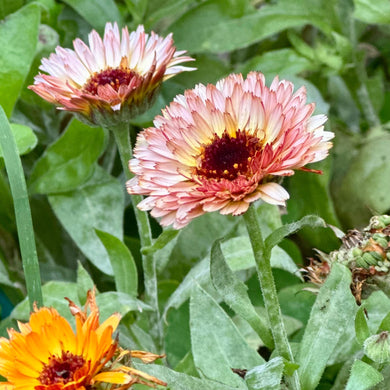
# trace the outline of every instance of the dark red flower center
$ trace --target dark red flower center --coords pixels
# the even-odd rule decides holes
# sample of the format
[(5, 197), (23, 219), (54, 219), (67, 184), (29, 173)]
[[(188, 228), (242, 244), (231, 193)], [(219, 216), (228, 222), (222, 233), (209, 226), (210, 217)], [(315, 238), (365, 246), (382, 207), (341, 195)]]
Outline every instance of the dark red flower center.
[(215, 135), (212, 143), (204, 147), (204, 150), (201, 156), (199, 166), (197, 169), (197, 174), (208, 178), (214, 178), (219, 179), (223, 178), (233, 180), (240, 175), (246, 175), (250, 174), (249, 166), (253, 157), (261, 145), (258, 138), (252, 135), (248, 135), (245, 131), (238, 130), (234, 137), (229, 135), (226, 129), (221, 137)]
[(62, 351), (62, 355), (60, 357), (54, 355), (49, 358), (49, 362), (45, 364), (38, 379), (43, 385), (64, 384), (68, 383), (74, 379), (74, 375), (77, 370), (84, 366), (86, 362), (82, 356), (74, 355), (68, 351)]
[(100, 72), (97, 72), (92, 75), (86, 83), (83, 88), (84, 91), (94, 95), (98, 95), (98, 86), (103, 86), (109, 84), (116, 91), (118, 91), (121, 85), (129, 85), (130, 81), (135, 77), (140, 77), (137, 73), (128, 68), (120, 67), (114, 69), (112, 68), (108, 68)]

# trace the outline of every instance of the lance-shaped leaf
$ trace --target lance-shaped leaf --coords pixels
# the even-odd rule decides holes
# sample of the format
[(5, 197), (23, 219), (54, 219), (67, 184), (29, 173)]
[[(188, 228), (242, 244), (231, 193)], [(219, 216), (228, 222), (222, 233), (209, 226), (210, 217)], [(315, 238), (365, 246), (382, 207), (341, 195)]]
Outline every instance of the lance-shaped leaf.
[(93, 173), (95, 167), (95, 163), (102, 152), (104, 143), (104, 133), (102, 128), (93, 128), (73, 119), (61, 137), (48, 147), (40, 159), (36, 163), (32, 172), (29, 183), (30, 191), (39, 193), (48, 194), (70, 191), (85, 183)]
[(105, 247), (109, 256), (113, 270), (116, 289), (119, 292), (127, 293), (131, 296), (136, 297), (138, 293), (138, 275), (136, 265), (133, 257), (127, 246), (120, 240), (114, 236), (101, 230), (95, 229), (96, 233)]
[(247, 293), (247, 287), (242, 281), (237, 278), (227, 264), (221, 249), (220, 240), (218, 240), (212, 245), (210, 260), (210, 271), (211, 279), (215, 288), (220, 294), (224, 301), (240, 316), (247, 321), (256, 332), (268, 348), (273, 349), (273, 339), (265, 320), (259, 317), (250, 300)]
[(271, 252), (272, 248), (282, 241), (287, 236), (296, 232), (305, 226), (316, 227), (327, 227), (325, 221), (321, 218), (317, 216), (313, 215), (309, 215), (304, 217), (299, 221), (284, 225), (271, 233), (265, 240), (265, 252)]
[(246, 383), (249, 390), (279, 390), (283, 372), (284, 365), (282, 357), (277, 357), (260, 366), (258, 366), (248, 371), (245, 376)]
[(350, 291), (351, 277), (350, 271), (343, 265), (336, 263), (332, 265), (332, 270), (325, 283), (321, 288), (312, 309), (310, 317), (302, 340), (297, 362), (300, 366), (298, 370), (302, 388), (302, 390), (312, 390), (317, 386), (328, 361), (335, 347), (344, 333), (351, 317), (354, 317), (356, 309), (356, 302)]
[(356, 360), (353, 364), (350, 377), (347, 383), (345, 390), (368, 390), (374, 388), (372, 387), (379, 383), (383, 380), (383, 375), (378, 371), (370, 365), (359, 360)]
[(232, 372), (232, 368), (239, 369), (250, 369), (265, 362), (256, 351), (250, 348), (231, 319), (212, 297), (199, 287), (195, 289), (191, 298), (190, 305), (190, 323), (192, 351), (195, 365), (201, 374), (208, 378), (222, 383), (228, 385), (235, 386), (239, 389), (246, 389), (245, 383), (240, 377)]
[(226, 385), (219, 382), (205, 379), (197, 378), (180, 372), (174, 371), (166, 367), (161, 365), (151, 364), (146, 365), (141, 363), (134, 362), (134, 366), (142, 371), (154, 376), (168, 383), (168, 388), (171, 390), (235, 390), (238, 388)]
[(96, 234), (94, 229), (98, 229), (109, 233), (122, 240), (123, 228), (122, 224), (124, 203), (123, 191), (119, 182), (108, 174), (101, 168), (97, 167), (93, 176), (85, 185), (74, 191), (49, 196), (49, 201), (56, 215), (66, 230), (83, 253), (88, 257), (91, 262), (103, 272), (112, 275), (113, 271), (109, 257), (105, 248)]
[(9, 117), (20, 94), (20, 91), (29, 72), (30, 67), (35, 55), (36, 48), (38, 40), (38, 34), (40, 19), (40, 8), (38, 4), (31, 3), (20, 9), (16, 12), (8, 16), (0, 25), (0, 46), (2, 51), (0, 62), (0, 103)]

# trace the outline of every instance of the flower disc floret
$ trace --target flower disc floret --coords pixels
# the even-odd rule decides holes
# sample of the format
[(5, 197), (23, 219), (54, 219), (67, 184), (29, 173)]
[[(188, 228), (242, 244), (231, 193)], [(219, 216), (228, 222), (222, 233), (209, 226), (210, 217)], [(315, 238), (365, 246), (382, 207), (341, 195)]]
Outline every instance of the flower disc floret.
[(138, 135), (133, 159), (129, 162), (129, 168), (136, 176), (126, 184), (129, 194), (149, 195), (138, 205), (141, 210), (151, 210), (153, 217), (161, 217), (161, 224), (165, 226), (172, 224), (176, 229), (185, 226), (195, 217), (204, 213), (218, 210), (223, 214), (239, 215), (247, 210), (250, 203), (258, 199), (277, 205), (284, 205), (289, 196), (287, 192), (278, 182), (280, 177), (292, 175), (295, 169), (303, 169), (306, 164), (324, 159), (332, 145), (329, 141), (334, 136), (332, 132), (324, 131), (325, 115), (312, 116), (315, 105), (306, 103), (306, 92), (304, 86), (295, 92), (291, 82), (275, 78), (270, 87), (266, 87), (264, 76), (257, 72), (251, 72), (245, 80), (241, 75), (233, 74), (213, 85), (199, 85), (177, 97), (154, 121), (154, 127), (146, 129)]
[(48, 57), (43, 59), (40, 69), (49, 74), (39, 74), (35, 77), (34, 84), (30, 88), (44, 99), (57, 105), (60, 109), (74, 112), (83, 120), (91, 124), (109, 126), (124, 121), (143, 112), (151, 106), (163, 81), (168, 79), (183, 71), (195, 70), (178, 64), (194, 60), (190, 57), (183, 55), (186, 51), (176, 51), (171, 33), (164, 39), (153, 32), (149, 35), (144, 32), (144, 28), (141, 24), (135, 32), (129, 33), (127, 27), (123, 28), (121, 35), (117, 24), (106, 23), (103, 40), (94, 29), (89, 35), (89, 46), (78, 38), (73, 42), (74, 50), (57, 47), (55, 52)]

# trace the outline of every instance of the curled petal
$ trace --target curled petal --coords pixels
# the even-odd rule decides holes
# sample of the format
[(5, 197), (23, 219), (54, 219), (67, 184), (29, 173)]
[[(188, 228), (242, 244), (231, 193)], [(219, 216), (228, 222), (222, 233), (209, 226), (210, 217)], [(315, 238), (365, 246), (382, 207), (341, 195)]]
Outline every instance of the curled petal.
[(207, 212), (218, 211), (222, 214), (240, 215), (246, 211), (250, 203), (260, 199), (271, 204), (284, 206), (289, 195), (278, 182), (280, 177), (293, 175), (296, 168), (318, 172), (304, 167), (309, 163), (324, 159), (332, 145), (329, 141), (333, 136), (332, 132), (324, 131), (325, 115), (311, 116), (316, 106), (312, 103), (306, 104), (306, 90), (302, 87), (295, 92), (292, 82), (275, 78), (269, 88), (265, 84), (265, 78), (261, 73), (251, 72), (245, 80), (241, 75), (232, 74), (214, 85), (197, 85), (194, 89), (185, 91), (183, 95), (178, 95), (170, 105), (163, 110), (161, 115), (155, 118), (153, 127), (144, 130), (138, 136), (133, 158), (129, 164), (130, 169), (136, 176), (126, 184), (129, 194), (140, 194), (149, 196), (137, 205), (142, 210), (150, 210), (153, 217), (160, 218), (163, 226), (173, 224), (174, 228), (180, 228), (186, 225), (194, 218)]
[(171, 34), (164, 38), (152, 32), (150, 36), (146, 34), (141, 24), (135, 32), (129, 33), (127, 27), (123, 28), (121, 35), (117, 24), (106, 23), (103, 40), (94, 29), (88, 36), (89, 46), (78, 38), (73, 41), (74, 50), (57, 47), (55, 52), (47, 58), (43, 58), (40, 70), (49, 74), (38, 74), (29, 88), (46, 100), (57, 105), (59, 109), (75, 112), (82, 119), (90, 124), (108, 126), (124, 121), (143, 112), (151, 106), (155, 99), (163, 81), (185, 71), (191, 71), (196, 69), (179, 65), (194, 59), (184, 55), (186, 51), (176, 51)]

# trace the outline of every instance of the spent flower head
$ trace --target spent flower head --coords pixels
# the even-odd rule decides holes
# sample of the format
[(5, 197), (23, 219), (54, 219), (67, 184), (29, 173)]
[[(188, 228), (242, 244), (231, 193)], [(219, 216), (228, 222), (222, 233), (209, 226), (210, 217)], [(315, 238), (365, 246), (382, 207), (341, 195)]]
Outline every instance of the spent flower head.
[(251, 203), (258, 199), (277, 205), (284, 205), (289, 196), (287, 192), (278, 182), (282, 176), (291, 176), (295, 169), (311, 170), (303, 167), (307, 164), (325, 159), (332, 144), (328, 141), (333, 137), (333, 133), (324, 131), (325, 115), (312, 116), (315, 105), (306, 103), (306, 92), (304, 86), (295, 92), (291, 82), (275, 78), (270, 87), (266, 87), (263, 73), (251, 72), (245, 80), (241, 74), (233, 74), (213, 85), (197, 85), (194, 89), (185, 91), (184, 95), (178, 95), (171, 104), (162, 111), (162, 115), (155, 118), (153, 127), (146, 129), (138, 135), (133, 159), (129, 163), (130, 170), (137, 175), (126, 184), (129, 194), (149, 195), (137, 206), (142, 210), (151, 210), (153, 217), (162, 217), (161, 224), (165, 226), (172, 224), (176, 229), (185, 226), (195, 217), (205, 213), (218, 210), (222, 214), (238, 215), (245, 212)]
[(164, 39), (153, 32), (149, 35), (145, 33), (142, 25), (138, 26), (136, 31), (129, 33), (127, 27), (123, 28), (121, 35), (117, 24), (106, 23), (103, 40), (94, 29), (89, 35), (89, 46), (78, 38), (73, 41), (74, 50), (59, 47), (47, 58), (42, 59), (40, 69), (49, 74), (39, 74), (35, 77), (34, 84), (30, 88), (45, 100), (58, 105), (59, 109), (70, 111), (78, 114), (79, 118), (90, 124), (109, 126), (128, 120), (132, 117), (142, 113), (151, 106), (163, 81), (168, 79), (183, 71), (188, 71), (196, 69), (178, 65), (194, 59), (183, 55), (186, 51), (176, 51), (171, 33)]
[(368, 297), (370, 293), (376, 290), (381, 290), (390, 296), (390, 216), (386, 215), (379, 215), (371, 218), (368, 226), (360, 230), (354, 229), (347, 232), (342, 238), (342, 244), (339, 249), (327, 254), (317, 250), (319, 255), (317, 260), (312, 260), (311, 264), (303, 269), (310, 281), (316, 284), (322, 284), (325, 280), (330, 271), (332, 264), (336, 262), (343, 264), (351, 270), (352, 274), (352, 279), (351, 290), (355, 297), (356, 301), (360, 304), (361, 300)]
[[(137, 382), (154, 387), (154, 384), (165, 385), (165, 383), (143, 372), (120, 363), (126, 356), (141, 358), (144, 362), (150, 362), (161, 356), (141, 351), (129, 351), (121, 349), (118, 344), (117, 338), (112, 338), (120, 320), (120, 316), (117, 312), (100, 324), (99, 319), (99, 310), (96, 304), (94, 291), (89, 291), (84, 311), (68, 299), (71, 312), (75, 317), (76, 325), (76, 331), (72, 330), (71, 324), (53, 308), (43, 307), (39, 309), (35, 308), (28, 323), (18, 323), (19, 332), (13, 329), (8, 330), (9, 338), (0, 337), (0, 375), (6, 378), (7, 382), (0, 382), (0, 390), (82, 390), (95, 388), (101, 385), (107, 390), (112, 389), (127, 389)], [(90, 313), (86, 313), (89, 307)]]

